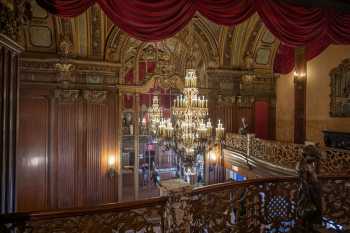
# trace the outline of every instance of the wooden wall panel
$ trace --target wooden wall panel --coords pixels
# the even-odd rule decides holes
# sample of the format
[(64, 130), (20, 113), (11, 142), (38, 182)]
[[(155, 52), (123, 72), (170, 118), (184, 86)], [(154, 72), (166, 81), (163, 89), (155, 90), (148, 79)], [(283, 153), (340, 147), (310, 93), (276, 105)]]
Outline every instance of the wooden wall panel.
[(87, 137), (86, 152), (87, 157), (86, 161), (87, 165), (87, 171), (90, 172), (86, 174), (87, 180), (87, 202), (90, 204), (95, 204), (116, 201), (117, 199), (117, 176), (111, 177), (108, 174), (108, 156), (115, 156), (115, 149), (116, 143), (115, 128), (116, 122), (113, 116), (115, 116), (115, 108), (114, 101), (109, 100), (104, 103), (87, 104), (86, 125), (86, 133)]
[(254, 111), (252, 107), (239, 106), (235, 104), (218, 104), (217, 106), (213, 106), (211, 110), (209, 108), (210, 116), (213, 120), (213, 125), (216, 127), (218, 119), (219, 119), (224, 123), (225, 131), (227, 132), (238, 133), (239, 129), (241, 125), (241, 118), (244, 117), (249, 126), (249, 130), (250, 132), (254, 132)]
[(15, 211), (15, 165), (17, 150), (17, 142), (18, 112), (18, 87), (19, 89), (18, 60), (19, 55), (24, 49), (18, 45), (8, 37), (0, 33), (0, 111), (0, 126), (1, 130), (0, 143), (0, 213), (7, 213)]
[[(243, 104), (241, 105), (237, 103), (221, 103), (213, 104), (209, 105), (209, 115), (212, 120), (213, 126), (216, 127), (218, 119), (220, 119), (223, 121), (226, 132), (238, 133), (241, 126), (241, 118), (245, 118), (248, 125), (249, 131), (251, 133), (255, 133), (255, 129), (256, 127), (255, 123), (257, 119), (256, 120), (255, 107), (255, 102), (249, 104)], [(274, 139), (275, 135), (275, 124), (274, 122), (276, 113), (274, 104), (267, 98), (262, 99), (257, 99), (256, 102), (265, 101), (268, 105), (268, 119), (265, 119), (265, 122), (268, 127), (268, 134), (267, 139)]]
[(48, 135), (49, 106), (48, 100), (44, 97), (35, 97), (31, 98), (22, 98), (20, 108), (20, 116), (19, 149), (17, 159), (17, 199), (24, 201), (19, 201), (16, 208), (20, 211), (31, 209), (32, 210), (38, 210), (45, 209), (48, 204), (47, 176), (48, 148)]
[[(118, 188), (117, 175), (111, 178), (108, 174), (108, 155), (115, 155), (117, 142), (116, 132), (117, 118), (116, 103), (117, 99), (115, 93), (109, 92), (105, 100), (98, 102), (83, 98), (83, 89), (79, 93), (79, 98), (68, 100), (55, 97), (55, 89), (34, 87), (21, 89), (20, 130), (21, 134), (20, 152), (17, 162), (17, 168), (18, 177), (17, 181), (18, 191), (17, 196), (18, 210), (25, 211), (89, 206), (116, 201), (118, 200)], [(32, 167), (29, 161), (33, 157), (40, 157), (40, 166)]]
[(78, 156), (79, 150), (78, 145), (79, 131), (78, 127), (79, 107), (79, 103), (63, 103), (58, 105), (57, 113), (58, 111), (57, 118), (58, 125), (57, 132), (57, 144), (58, 148), (57, 163), (57, 175), (56, 179), (57, 191), (57, 204), (58, 208), (65, 208), (77, 206), (75, 200), (75, 193), (78, 189), (79, 182), (77, 173), (78, 171)]

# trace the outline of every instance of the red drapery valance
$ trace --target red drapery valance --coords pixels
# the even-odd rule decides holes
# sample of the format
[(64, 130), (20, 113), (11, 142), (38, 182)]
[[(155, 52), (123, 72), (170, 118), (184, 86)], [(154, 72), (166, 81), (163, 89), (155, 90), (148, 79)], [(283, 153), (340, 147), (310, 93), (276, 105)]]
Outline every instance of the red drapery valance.
[(350, 14), (338, 11), (332, 8), (306, 8), (302, 6), (293, 4), (287, 1), (279, 0), (36, 0), (40, 5), (51, 13), (65, 17), (71, 17), (79, 15), (92, 5), (97, 2), (109, 18), (123, 30), (138, 39), (145, 41), (155, 41), (169, 38), (181, 30), (191, 19), (197, 11), (210, 20), (220, 25), (232, 26), (240, 23), (257, 12), (268, 29), (282, 42), (277, 55), (275, 66), (275, 71), (285, 73), (292, 70), (294, 62), (292, 48), (298, 46), (306, 46), (307, 58), (311, 58), (316, 56), (331, 43), (338, 44), (350, 43)]

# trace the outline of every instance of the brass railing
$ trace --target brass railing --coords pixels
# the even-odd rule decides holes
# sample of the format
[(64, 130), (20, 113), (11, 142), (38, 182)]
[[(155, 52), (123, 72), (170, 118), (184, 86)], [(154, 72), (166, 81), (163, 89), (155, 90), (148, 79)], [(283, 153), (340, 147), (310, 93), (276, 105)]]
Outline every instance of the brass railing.
[[(304, 145), (291, 143), (286, 143), (275, 141), (264, 140), (256, 138), (252, 135), (243, 136), (236, 134), (227, 134), (225, 139), (224, 146), (244, 155), (251, 159), (258, 159), (286, 168), (295, 169), (297, 162), (302, 158), (302, 150)], [(328, 147), (319, 147), (322, 155), (320, 163), (320, 174), (325, 175), (339, 175), (350, 174), (350, 151), (346, 150), (336, 149)]]
[[(263, 232), (273, 229), (277, 232), (286, 232), (295, 226), (298, 221), (296, 215), (297, 191), (297, 178), (292, 177), (269, 178), (250, 180), (241, 183), (229, 182), (168, 194), (170, 196), (120, 204), (112, 204), (91, 208), (5, 215), (0, 216), (0, 232), (67, 233), (100, 233), (115, 232), (122, 233), (135, 232), (156, 233), (160, 232), (169, 233), (200, 233), (205, 232), (209, 233), (240, 232), (244, 233)], [(320, 177), (323, 212), (324, 221), (334, 228), (343, 229), (350, 229), (350, 177), (329, 177)]]

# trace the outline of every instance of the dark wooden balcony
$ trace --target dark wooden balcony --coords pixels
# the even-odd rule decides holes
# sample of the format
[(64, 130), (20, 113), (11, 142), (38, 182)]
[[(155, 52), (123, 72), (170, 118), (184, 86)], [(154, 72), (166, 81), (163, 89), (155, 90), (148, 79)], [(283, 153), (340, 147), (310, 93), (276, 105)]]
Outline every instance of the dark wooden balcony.
[[(290, 232), (299, 224), (296, 213), (297, 203), (297, 177), (280, 177), (278, 178), (268, 178), (245, 181), (241, 183), (229, 182), (197, 188), (187, 192), (170, 193), (168, 196), (124, 203), (115, 203), (89, 208), (27, 213), (18, 213), (0, 216), (0, 226), (1, 232), (11, 232), (54, 233), (58, 232), (63, 233), (74, 232), (78, 233), (137, 232), (177, 232), (181, 233), (190, 232), (196, 233), (205, 232)], [(350, 229), (350, 176), (323, 176), (319, 178), (322, 189), (322, 200), (324, 229), (333, 230), (340, 232)]]

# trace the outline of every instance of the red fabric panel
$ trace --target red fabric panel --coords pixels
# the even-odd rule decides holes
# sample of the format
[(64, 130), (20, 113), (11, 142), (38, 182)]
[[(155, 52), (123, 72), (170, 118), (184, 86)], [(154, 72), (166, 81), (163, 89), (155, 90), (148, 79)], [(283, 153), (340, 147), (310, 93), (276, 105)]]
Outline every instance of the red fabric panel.
[(342, 12), (332, 8), (308, 8), (282, 0), (37, 0), (40, 6), (46, 9), (50, 12), (65, 17), (71, 17), (79, 15), (96, 2), (99, 4), (105, 13), (116, 25), (129, 34), (136, 38), (146, 41), (156, 41), (168, 38), (180, 31), (191, 19), (197, 10), (210, 20), (218, 24), (231, 26), (240, 23), (256, 12), (259, 14), (262, 20), (269, 30), (283, 43), (278, 54), (275, 66), (275, 71), (283, 73), (292, 69), (293, 65), (291, 47), (300, 46), (307, 46), (307, 59), (309, 59), (316, 56), (331, 43), (340, 44), (350, 43), (350, 14)]
[(133, 108), (133, 96), (131, 95), (125, 94), (123, 98), (123, 104), (124, 108), (129, 109)]
[(84, 12), (91, 6), (95, 3), (95, 0), (39, 0), (37, 1), (40, 6), (48, 11), (53, 14), (58, 15), (62, 17), (74, 17), (83, 13)]
[(265, 0), (163, 0), (51, 0), (36, 0), (39, 4), (50, 12), (61, 16), (68, 17), (79, 15), (96, 2), (98, 2), (103, 10), (115, 24), (131, 35), (141, 40), (151, 41), (160, 40), (171, 37), (186, 25), (197, 11), (209, 19), (216, 23), (224, 25), (235, 25), (245, 20), (257, 11), (265, 24), (272, 33), (284, 43), (289, 46), (299, 46), (306, 45), (315, 41), (319, 41), (321, 37), (329, 36), (333, 43), (350, 43), (350, 14), (337, 11), (331, 8), (306, 8), (302, 6), (293, 4), (287, 1)]
[(141, 106), (143, 105), (147, 105), (145, 106), (150, 107), (152, 104), (152, 96), (151, 96), (148, 94), (140, 94), (140, 104)]
[(317, 8), (309, 8), (307, 9), (302, 6), (291, 4), (285, 1), (259, 0), (255, 0), (257, 11), (263, 21), (269, 30), (282, 42), (290, 46), (302, 46), (316, 40), (316, 39), (325, 35), (327, 30), (328, 21), (324, 10)]
[(148, 62), (147, 67), (147, 73), (153, 73), (155, 70), (156, 66), (156, 62)]
[(201, 0), (197, 2), (197, 8), (200, 13), (207, 18), (215, 23), (228, 26), (232, 26), (238, 24), (242, 22), (248, 18), (256, 12), (254, 0)]
[(146, 63), (144, 62), (140, 62), (139, 65), (139, 81), (143, 81), (145, 79), (146, 73)]
[(127, 73), (124, 78), (126, 84), (134, 84), (134, 78), (133, 69), (130, 69)]
[(346, 44), (350, 43), (350, 14), (346, 13), (331, 11), (328, 16), (329, 22), (328, 33), (329, 39), (332, 43), (337, 44)]
[(153, 72), (154, 72), (156, 65), (156, 63), (154, 62), (147, 62), (147, 72), (146, 71), (146, 63), (144, 62), (140, 62), (139, 65), (139, 80), (142, 81), (145, 79), (147, 73), (152, 73)]
[[(274, 66), (274, 72), (283, 74), (287, 74), (291, 72), (294, 68), (295, 63), (294, 52), (294, 48), (283, 44), (280, 44), (278, 51), (275, 57)], [(331, 39), (327, 36), (321, 38), (317, 41), (310, 43), (306, 46), (306, 60), (310, 60), (317, 56), (331, 44)]]
[(269, 107), (267, 102), (263, 101), (257, 101), (255, 104), (255, 134), (257, 138), (266, 139), (268, 139), (269, 135), (268, 137), (268, 109)]
[(295, 62), (294, 52), (294, 48), (289, 46), (287, 46), (281, 43), (279, 46), (278, 50), (275, 57), (274, 66), (273, 68), (275, 73), (287, 74), (291, 72), (293, 70)]
[(124, 31), (138, 39), (145, 41), (156, 41), (168, 38), (174, 35), (182, 29), (192, 18), (196, 11), (195, 5), (193, 0), (114, 0), (99, 0), (97, 1), (108, 17)]
[[(140, 62), (139, 65), (139, 81), (143, 81), (145, 79), (146, 75), (146, 63), (144, 62)], [(130, 69), (127, 73), (124, 78), (126, 84), (135, 84), (134, 74), (133, 69)], [(148, 62), (147, 67), (147, 73), (151, 73), (154, 72), (156, 65), (156, 63), (154, 62)]]

